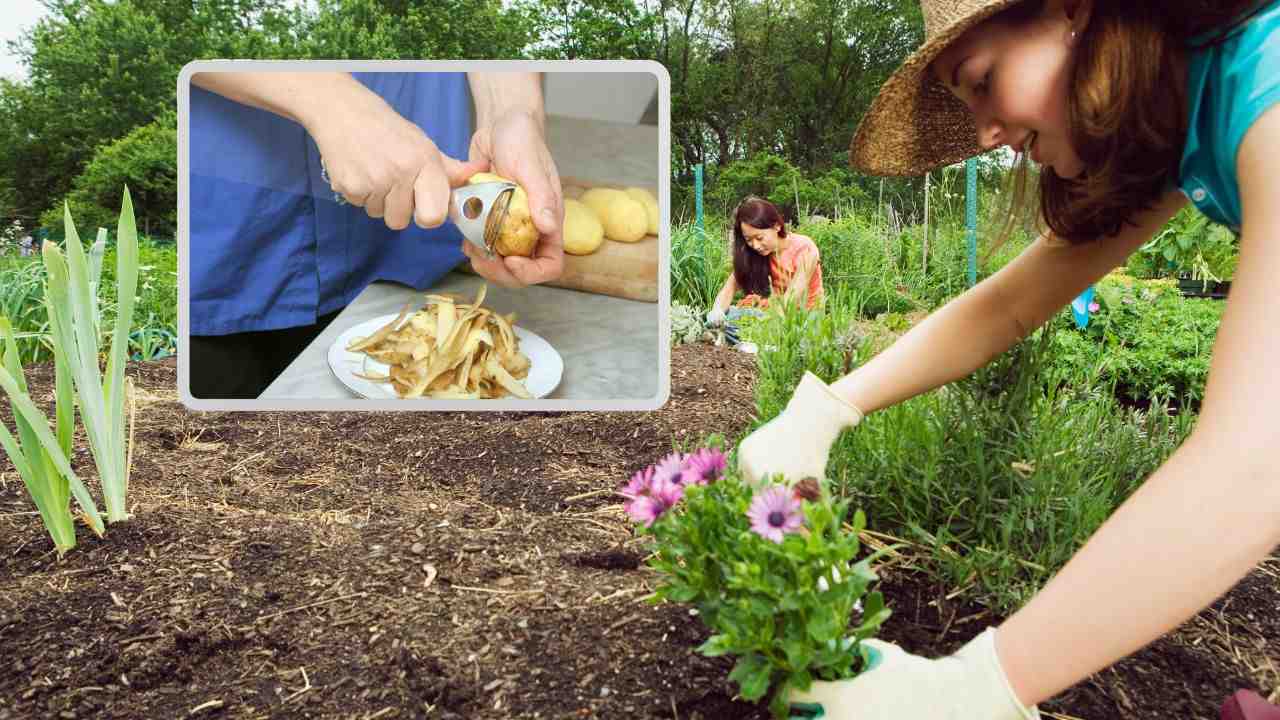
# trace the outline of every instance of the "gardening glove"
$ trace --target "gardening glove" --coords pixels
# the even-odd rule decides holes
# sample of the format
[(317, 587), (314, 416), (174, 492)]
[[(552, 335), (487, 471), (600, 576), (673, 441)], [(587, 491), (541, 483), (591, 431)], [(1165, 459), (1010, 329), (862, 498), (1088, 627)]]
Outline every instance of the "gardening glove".
[[(792, 718), (821, 717), (825, 720), (1037, 720), (1041, 717), (1036, 707), (1026, 708), (1015, 696), (995, 651), (995, 628), (989, 628), (951, 656), (938, 659), (928, 659), (907, 653), (895, 645), (875, 640), (863, 641), (880, 659), (857, 678), (832, 682), (814, 681), (808, 691), (792, 690), (788, 697)], [(813, 704), (821, 705), (822, 713), (818, 715)]]
[(780, 414), (748, 436), (739, 445), (737, 451), (739, 472), (748, 483), (757, 484), (776, 473), (782, 473), (789, 485), (808, 477), (823, 480), (831, 446), (842, 431), (857, 425), (864, 416), (861, 410), (841, 398), (824, 382), (811, 372), (806, 371), (787, 405)]
[(718, 326), (722, 324), (726, 317), (725, 311), (721, 310), (717, 307), (713, 307), (706, 315), (706, 324), (713, 326)]

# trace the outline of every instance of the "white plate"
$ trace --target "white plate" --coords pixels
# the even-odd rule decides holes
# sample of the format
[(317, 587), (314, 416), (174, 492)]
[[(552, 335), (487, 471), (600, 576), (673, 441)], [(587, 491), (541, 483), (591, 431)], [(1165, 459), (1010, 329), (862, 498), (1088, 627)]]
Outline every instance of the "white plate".
[[(353, 392), (367, 399), (400, 399), (391, 383), (373, 381), (360, 377), (356, 373), (368, 375), (388, 375), (388, 366), (360, 352), (350, 352), (345, 348), (358, 338), (370, 336), (379, 329), (399, 317), (399, 312), (364, 321), (344, 331), (328, 349), (328, 362), (337, 379)], [(512, 327), (521, 351), (530, 358), (531, 366), (527, 376), (522, 382), (533, 398), (545, 397), (557, 387), (561, 380), (564, 366), (562, 357), (545, 339), (517, 325)], [(518, 398), (508, 395), (502, 400), (518, 400)]]

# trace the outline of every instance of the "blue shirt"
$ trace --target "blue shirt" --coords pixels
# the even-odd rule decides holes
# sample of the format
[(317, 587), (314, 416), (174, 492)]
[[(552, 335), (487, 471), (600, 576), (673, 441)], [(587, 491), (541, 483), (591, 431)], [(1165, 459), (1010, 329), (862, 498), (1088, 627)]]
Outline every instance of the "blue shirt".
[[(190, 179), (190, 334), (214, 335), (311, 325), (321, 316), (345, 307), (373, 280), (395, 281), (423, 291), (464, 260), (459, 231), (451, 222), (427, 231), (412, 223), (403, 231), (390, 230), (382, 219), (369, 218), (363, 208), (340, 202), (322, 177), (318, 146), (301, 125), (272, 113), (243, 105), (193, 85), (190, 89), (189, 175)], [(418, 125), (445, 155), (466, 159), (471, 137), (471, 101), (465, 73), (390, 72), (352, 74), (356, 79), (388, 102), (399, 114)]]
[(1242, 214), (1236, 159), (1240, 145), (1249, 128), (1266, 110), (1280, 101), (1280, 0), (1268, 4), (1220, 43), (1194, 51), (1190, 58), (1188, 92), (1190, 107), (1188, 132), (1179, 169), (1178, 185), (1199, 210), (1212, 220), (1240, 232)]

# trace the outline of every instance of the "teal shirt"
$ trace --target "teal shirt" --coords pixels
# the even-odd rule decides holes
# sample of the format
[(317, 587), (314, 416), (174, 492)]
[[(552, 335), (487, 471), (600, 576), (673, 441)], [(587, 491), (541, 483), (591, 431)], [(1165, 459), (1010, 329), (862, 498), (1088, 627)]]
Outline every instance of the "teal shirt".
[(1242, 213), (1236, 159), (1240, 145), (1248, 130), (1267, 109), (1280, 102), (1280, 0), (1265, 6), (1222, 41), (1198, 50), (1190, 57), (1188, 91), (1190, 107), (1188, 133), (1178, 172), (1178, 186), (1197, 208), (1210, 219), (1240, 232)]

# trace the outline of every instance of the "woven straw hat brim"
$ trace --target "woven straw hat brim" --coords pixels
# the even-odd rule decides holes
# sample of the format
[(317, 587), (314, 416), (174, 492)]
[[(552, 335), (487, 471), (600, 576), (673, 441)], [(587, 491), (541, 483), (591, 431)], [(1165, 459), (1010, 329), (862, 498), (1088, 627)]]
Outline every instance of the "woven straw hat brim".
[(997, 0), (984, 3), (927, 41), (909, 56), (884, 84), (861, 121), (850, 143), (850, 165), (859, 171), (879, 176), (919, 176), (941, 167), (965, 160), (985, 152), (978, 142), (974, 123), (968, 108), (929, 72), (929, 66), (937, 56), (974, 26), (1022, 0)]

